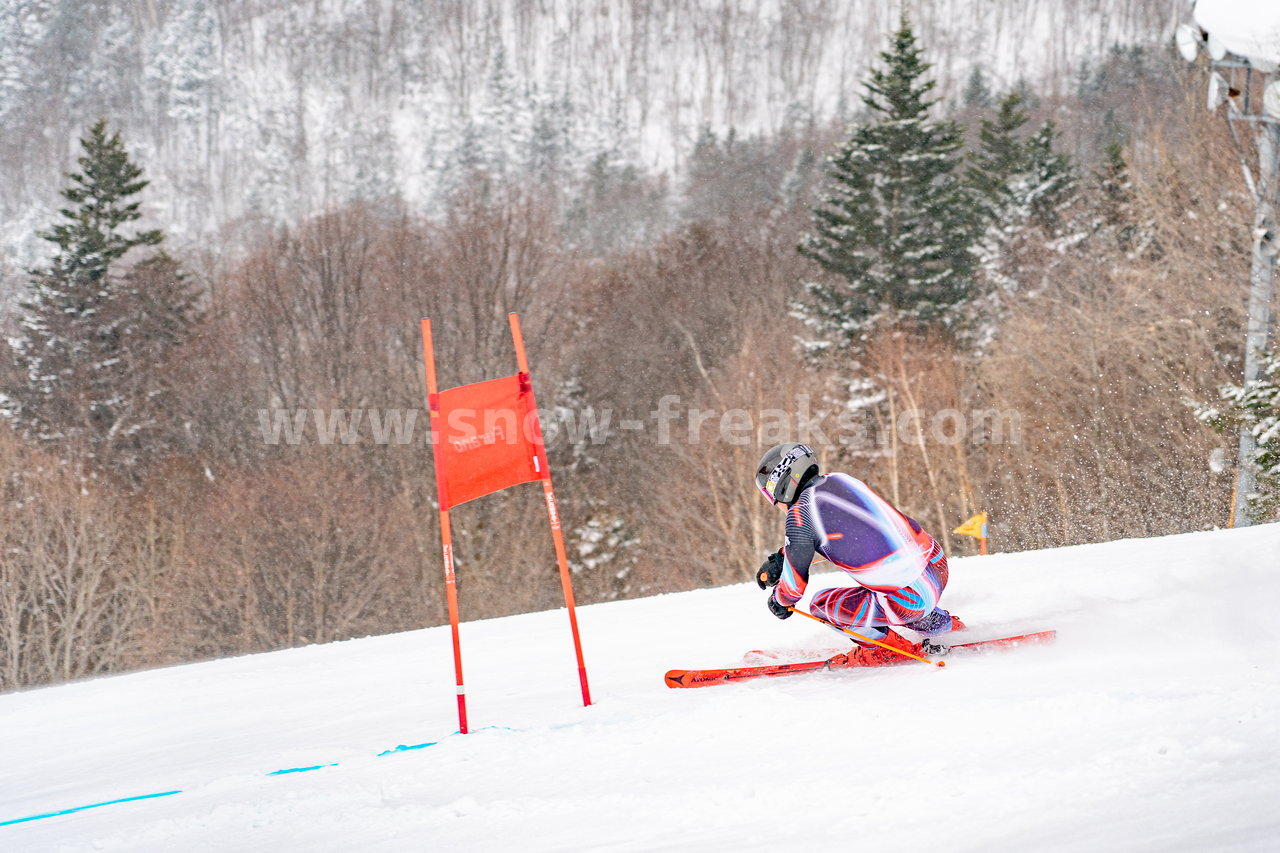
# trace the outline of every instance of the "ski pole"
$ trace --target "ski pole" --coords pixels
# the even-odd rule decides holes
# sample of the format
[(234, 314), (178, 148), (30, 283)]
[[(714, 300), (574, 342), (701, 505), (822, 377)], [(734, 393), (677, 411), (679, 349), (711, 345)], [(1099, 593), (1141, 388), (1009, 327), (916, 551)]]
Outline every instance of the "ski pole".
[(932, 661), (888, 644), (871, 639), (855, 632), (844, 628), (806, 611), (790, 606), (788, 610), (834, 628), (863, 642), (895, 652), (905, 657), (928, 664), (940, 667), (945, 666), (945, 661)]

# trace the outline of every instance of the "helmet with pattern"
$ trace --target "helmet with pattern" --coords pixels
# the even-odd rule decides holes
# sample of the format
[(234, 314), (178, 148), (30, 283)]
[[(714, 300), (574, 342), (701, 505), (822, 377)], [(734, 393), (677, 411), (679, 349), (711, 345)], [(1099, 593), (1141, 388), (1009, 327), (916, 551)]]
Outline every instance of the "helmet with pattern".
[(773, 503), (792, 504), (808, 481), (819, 473), (818, 462), (811, 448), (804, 444), (791, 442), (775, 445), (764, 454), (755, 472), (755, 482), (762, 493)]

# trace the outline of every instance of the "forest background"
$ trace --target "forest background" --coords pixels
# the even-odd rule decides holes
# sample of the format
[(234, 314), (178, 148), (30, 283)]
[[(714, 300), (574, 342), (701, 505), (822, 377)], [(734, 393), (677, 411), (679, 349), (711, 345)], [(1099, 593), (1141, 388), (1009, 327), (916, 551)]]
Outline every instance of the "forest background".
[[(812, 255), (815, 214), (836, 195), (831, 158), (879, 117), (862, 99), (898, 24), (898, 4), (548, 4), (365, 4), (358, 14), (323, 3), (95, 3), (72, 28), (69, 3), (11, 3), (3, 18), (4, 324), (15, 358), (4, 361), (10, 427), (0, 430), (4, 477), (0, 524), (0, 690), (127, 669), (417, 628), (446, 621), (417, 318), (434, 318), (442, 387), (514, 373), (504, 313), (521, 313), (581, 603), (744, 581), (780, 538), (780, 518), (751, 487), (753, 465), (774, 440), (810, 440), (828, 468), (860, 476), (963, 555), (975, 547), (948, 532), (978, 510), (990, 513), (993, 550), (1016, 550), (1210, 528), (1231, 520), (1231, 439), (1198, 420), (1195, 409), (1241, 375), (1253, 206), (1226, 121), (1203, 108), (1207, 70), (1173, 54), (1168, 3), (985, 3), (980, 33), (957, 1), (921, 4), (913, 21), (935, 88), (930, 120), (955, 122), (961, 144), (951, 164), (973, 207), (973, 297), (964, 303), (965, 330), (881, 316), (871, 332), (815, 318), (815, 294), (842, 281)], [(92, 126), (102, 118), (99, 151), (117, 141), (141, 170), (135, 235), (161, 234), (79, 261), (115, 283), (110, 356), (86, 359), (58, 413), (23, 419), (23, 394), (50, 395), (22, 342), (32, 340), (32, 295), (65, 255), (54, 233)], [(559, 588), (540, 495), (530, 486), (469, 503), (453, 513), (463, 618), (477, 619), (558, 606)], [(981, 203), (980, 185), (999, 150), (1030, 151), (1039, 137), (1064, 180), (1049, 211)], [(1036, 187), (1026, 162), (1002, 175), (1002, 187)]]

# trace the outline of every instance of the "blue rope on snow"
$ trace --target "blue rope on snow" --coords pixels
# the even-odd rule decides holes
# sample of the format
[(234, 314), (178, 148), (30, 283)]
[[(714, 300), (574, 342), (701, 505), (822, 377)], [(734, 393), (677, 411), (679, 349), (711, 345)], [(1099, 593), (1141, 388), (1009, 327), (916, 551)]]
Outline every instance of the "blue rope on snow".
[[(91, 809), (113, 805), (172, 796), (184, 792), (180, 790), (169, 791), (123, 798), (8, 820), (0, 821), (0, 827), (76, 813)], [(328, 767), (338, 766), (338, 762), (311, 766), (283, 769), (264, 774), (271, 777), (312, 771)], [(400, 745), (377, 754), (376, 758), (389, 755), (422, 749), (437, 745), (439, 741), (409, 745)], [(476, 731), (496, 730), (501, 731), (515, 731), (509, 727), (489, 726)], [(461, 734), (456, 732), (448, 737)]]
[(179, 789), (165, 792), (135, 796), (97, 803), (5, 821), (0, 821), (0, 826), (4, 826), (75, 813), (95, 808), (124, 803), (166, 797), (182, 793)]

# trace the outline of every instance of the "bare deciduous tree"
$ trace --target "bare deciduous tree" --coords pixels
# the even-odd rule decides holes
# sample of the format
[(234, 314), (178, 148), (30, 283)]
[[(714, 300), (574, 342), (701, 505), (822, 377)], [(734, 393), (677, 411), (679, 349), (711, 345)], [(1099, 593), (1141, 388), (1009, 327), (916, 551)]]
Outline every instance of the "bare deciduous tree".
[(152, 586), (163, 570), (164, 537), (154, 510), (144, 504), (134, 507), (111, 495), (104, 484), (84, 480), (59, 461), (23, 446), (7, 427), (0, 430), (0, 465), (6, 473), (0, 492), (0, 663), (0, 689), (67, 680), (121, 669), (139, 662), (139, 642), (152, 617)]

